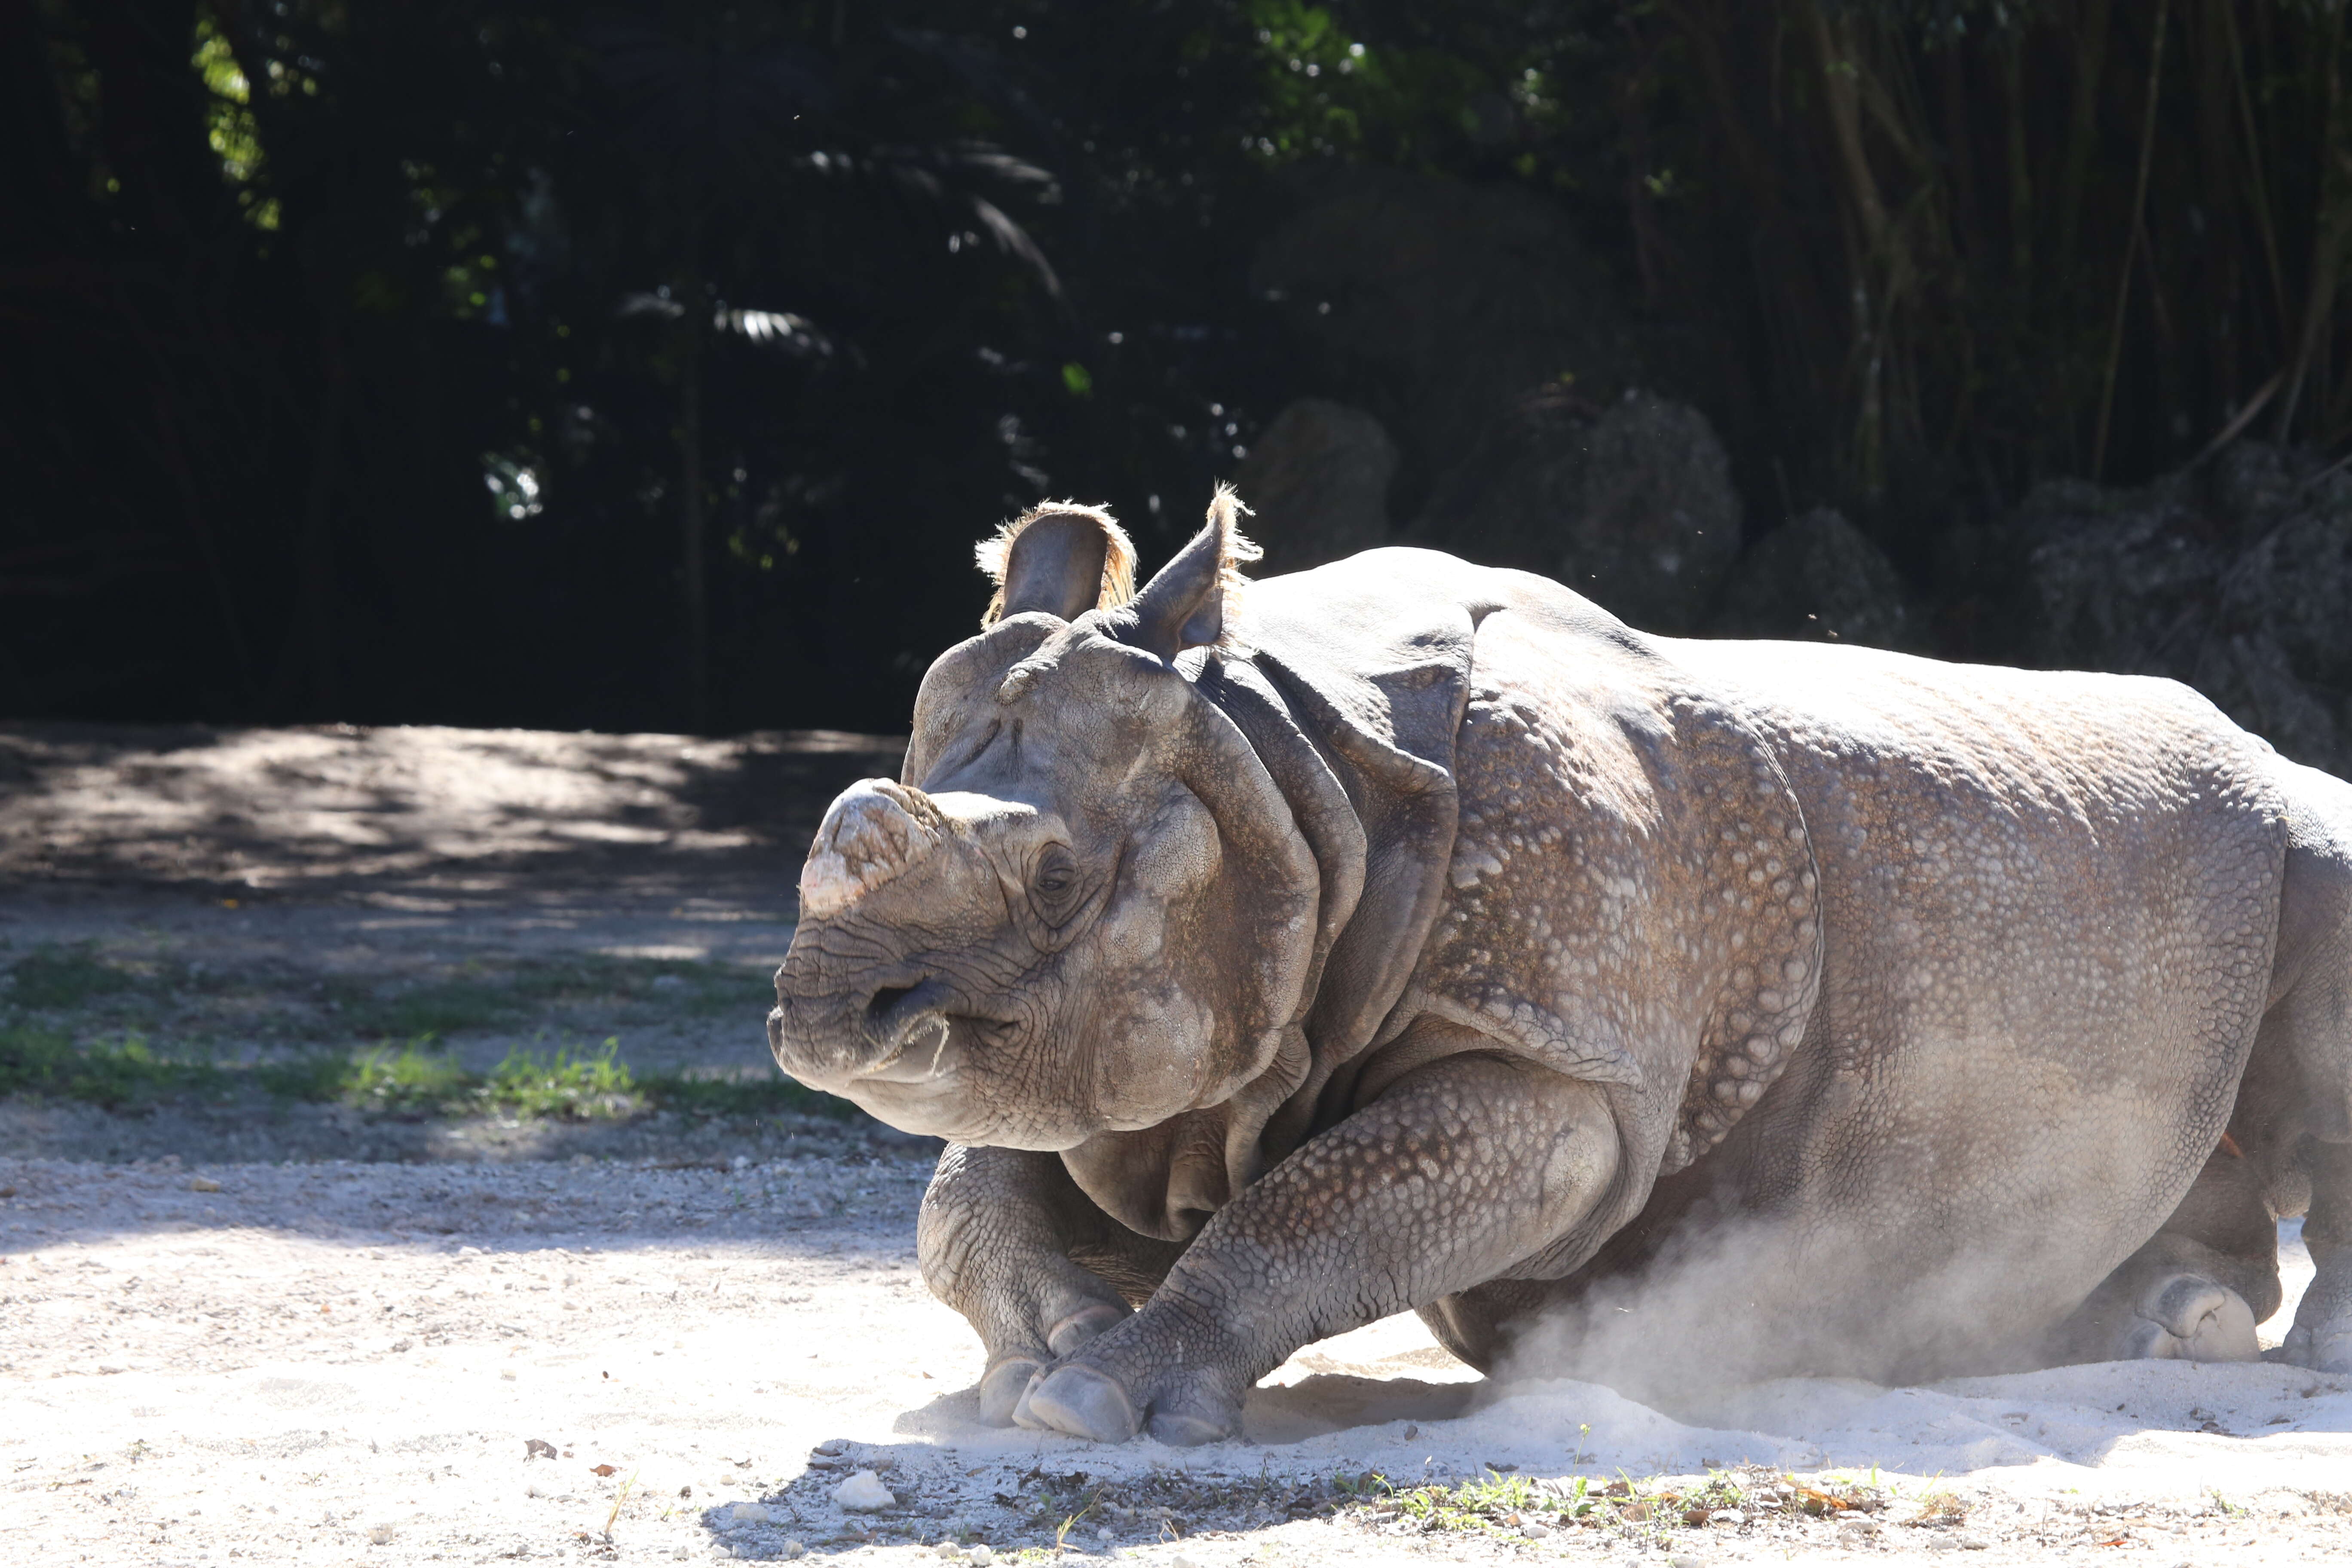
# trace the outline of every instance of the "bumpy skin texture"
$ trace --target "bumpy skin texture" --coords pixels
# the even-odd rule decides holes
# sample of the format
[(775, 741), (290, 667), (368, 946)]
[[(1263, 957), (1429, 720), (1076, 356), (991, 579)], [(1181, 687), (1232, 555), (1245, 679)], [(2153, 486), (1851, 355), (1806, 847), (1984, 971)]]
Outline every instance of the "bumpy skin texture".
[(983, 1415), (1090, 1436), (1200, 1441), (1235, 1432), (1243, 1392), (1298, 1346), (1407, 1308), (1483, 1368), (1588, 1375), (1633, 1388), (1808, 1372), (1901, 1379), (2118, 1355), (2242, 1358), (2278, 1296), (2273, 1221), (2301, 1211), (2319, 1270), (2284, 1354), (2315, 1367), (2352, 1363), (2352, 787), (2287, 763), (2168, 681), (1971, 668), (1835, 647), (1650, 639), (1544, 580), (1399, 550), (1240, 588), (1215, 524), (1130, 605), (1062, 616), (1025, 606), (941, 658), (924, 686), (904, 781), (848, 791), (819, 837), (770, 1036), (784, 1068), (902, 1125), (954, 1139), (922, 1212), (925, 1277), (988, 1346)]

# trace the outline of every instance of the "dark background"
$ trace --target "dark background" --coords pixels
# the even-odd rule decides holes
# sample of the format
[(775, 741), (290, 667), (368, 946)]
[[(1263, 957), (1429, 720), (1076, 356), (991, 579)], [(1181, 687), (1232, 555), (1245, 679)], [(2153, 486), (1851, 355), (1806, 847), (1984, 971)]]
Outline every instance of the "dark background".
[(971, 628), (986, 597), (969, 545), (1002, 518), (1047, 495), (1109, 503), (1155, 564), (1195, 524), (1214, 480), (1240, 476), (1277, 566), (1396, 538), (1556, 574), (1655, 629), (1840, 637), (1957, 657), (2149, 670), (2190, 679), (2295, 755), (2342, 768), (2352, 730), (2352, 484), (2329, 466), (2352, 432), (2352, 335), (2334, 313), (2352, 229), (2352, 133), (2342, 6), (2290, 0), (1658, 0), (1654, 3), (1139, 0), (617, 6), (334, 0), (0, 0), (0, 715), (147, 721), (434, 722), (625, 729), (898, 728), (928, 660)]

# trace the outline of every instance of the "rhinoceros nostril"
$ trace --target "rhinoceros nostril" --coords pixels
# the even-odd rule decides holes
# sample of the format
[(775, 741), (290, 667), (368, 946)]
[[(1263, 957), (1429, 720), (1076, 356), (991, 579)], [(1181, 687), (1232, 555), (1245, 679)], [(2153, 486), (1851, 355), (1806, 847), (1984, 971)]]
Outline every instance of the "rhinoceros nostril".
[(897, 1005), (913, 993), (916, 986), (888, 986), (878, 989), (869, 1000), (866, 1011), (866, 1019), (871, 1026), (881, 1026)]
[(938, 978), (927, 978), (911, 986), (880, 987), (866, 1005), (862, 1030), (870, 1044), (887, 1050), (903, 1047), (923, 1020), (941, 1015), (951, 998), (949, 986)]

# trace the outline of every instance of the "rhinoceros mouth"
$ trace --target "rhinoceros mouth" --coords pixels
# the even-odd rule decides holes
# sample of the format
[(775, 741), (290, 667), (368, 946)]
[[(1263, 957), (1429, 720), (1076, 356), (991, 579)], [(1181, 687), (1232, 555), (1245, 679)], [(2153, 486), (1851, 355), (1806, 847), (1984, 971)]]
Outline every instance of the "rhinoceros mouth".
[(949, 1049), (956, 1032), (948, 1015), (930, 1011), (910, 1021), (901, 1031), (898, 1045), (884, 1057), (853, 1073), (851, 1081), (916, 1083), (935, 1081), (950, 1069)]

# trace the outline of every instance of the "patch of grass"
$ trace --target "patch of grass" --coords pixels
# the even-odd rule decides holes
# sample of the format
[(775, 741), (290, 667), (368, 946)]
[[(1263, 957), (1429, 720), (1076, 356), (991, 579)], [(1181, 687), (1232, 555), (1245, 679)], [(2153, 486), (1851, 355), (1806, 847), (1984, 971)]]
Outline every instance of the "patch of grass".
[(0, 1024), (0, 1092), (89, 1103), (111, 1110), (138, 1110), (177, 1096), (220, 1100), (256, 1091), (280, 1101), (341, 1104), (383, 1114), (457, 1116), (492, 1113), (520, 1119), (604, 1120), (667, 1110), (700, 1120), (812, 1113), (846, 1121), (860, 1114), (848, 1103), (777, 1076), (749, 1079), (658, 1074), (638, 1077), (618, 1056), (617, 1037), (593, 1050), (516, 1048), (487, 1074), (470, 1073), (428, 1035), (352, 1053), (316, 1049), (236, 1064), (158, 1049), (137, 1033), (78, 1041), (61, 1028), (20, 1019)]
[(17, 960), (9, 969), (8, 999), (17, 1006), (44, 1012), (80, 1007), (97, 998), (131, 991), (136, 984), (135, 977), (97, 958), (87, 942), (65, 946), (42, 946)]
[[(1874, 1477), (1867, 1482), (1841, 1475), (1807, 1482), (1756, 1468), (1746, 1474), (1714, 1470), (1697, 1483), (1659, 1477), (1642, 1481), (1622, 1473), (1612, 1480), (1573, 1475), (1558, 1480), (1536, 1479), (1491, 1469), (1482, 1478), (1460, 1482), (1396, 1488), (1378, 1475), (1336, 1480), (1340, 1510), (1369, 1522), (1425, 1532), (1524, 1534), (1573, 1529), (1607, 1529), (1627, 1536), (1664, 1539), (1682, 1530), (1706, 1530), (1716, 1512), (1734, 1509), (1754, 1519), (1791, 1511), (1824, 1518), (1879, 1511), (1891, 1500)], [(1922, 1524), (1958, 1522), (1968, 1506), (1947, 1489), (1922, 1500)]]
[(60, 1030), (16, 1021), (0, 1026), (0, 1093), (89, 1102), (110, 1110), (141, 1109), (173, 1096), (219, 1098), (251, 1085), (278, 1099), (332, 1100), (345, 1072), (341, 1058), (317, 1053), (267, 1061), (248, 1067), (226, 1067), (210, 1058), (161, 1050), (136, 1033), (77, 1041)]
[(163, 1095), (203, 1087), (205, 1069), (201, 1065), (174, 1060), (156, 1053), (137, 1035), (79, 1045), (64, 1033), (35, 1025), (16, 1023), (0, 1026), (0, 1091), (87, 1101), (111, 1110), (151, 1100)]
[(314, 1099), (338, 1098), (361, 1108), (393, 1112), (428, 1112), (443, 1110), (470, 1090), (476, 1083), (446, 1052), (436, 1049), (431, 1035), (421, 1035), (394, 1049), (382, 1046), (352, 1058), (329, 1093), (296, 1094), (293, 1098)]
[(1449, 1485), (1428, 1485), (1396, 1489), (1383, 1477), (1339, 1478), (1334, 1489), (1368, 1502), (1372, 1515), (1398, 1519), (1424, 1531), (1519, 1533), (1528, 1523), (1556, 1529), (1571, 1526), (1591, 1517), (1602, 1504), (1587, 1479), (1579, 1475), (1554, 1483), (1489, 1470), (1484, 1478)]
[(583, 1120), (624, 1114), (634, 1109), (635, 1083), (629, 1068), (617, 1060), (618, 1037), (608, 1038), (593, 1055), (575, 1056), (568, 1046), (560, 1046), (551, 1058), (532, 1049), (516, 1047), (497, 1066), (477, 1091), (482, 1101), (510, 1115)]

